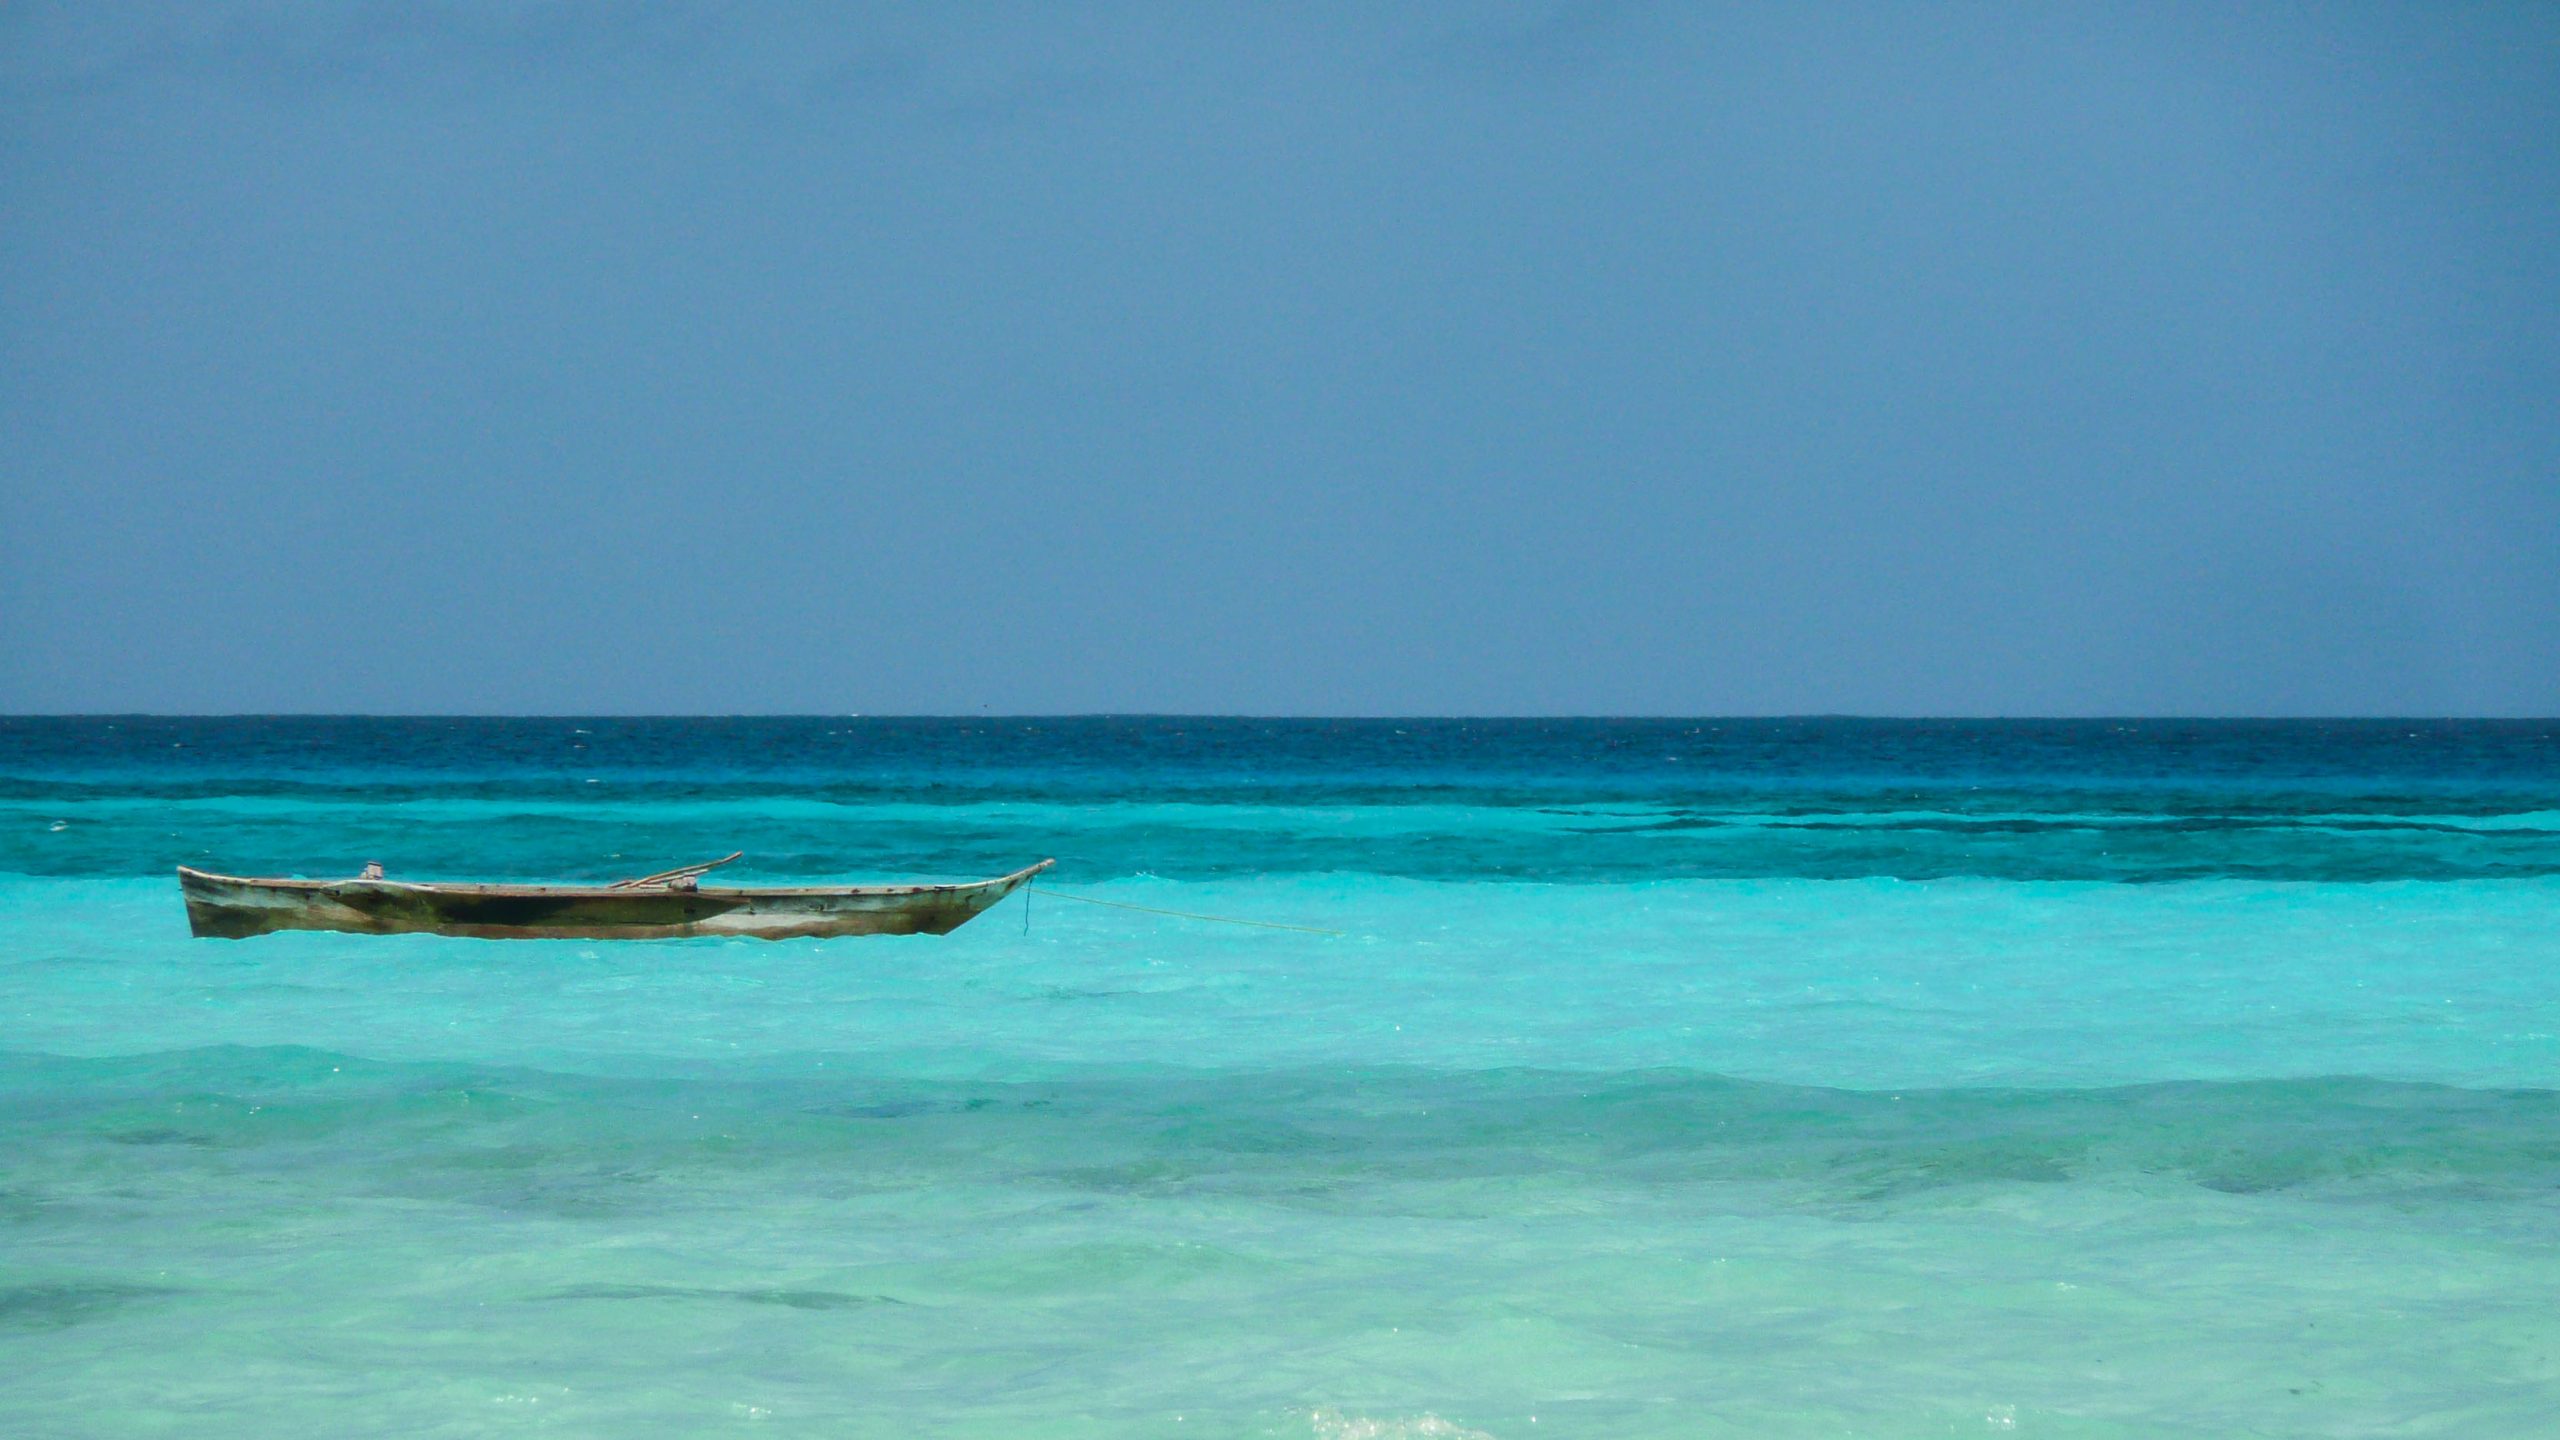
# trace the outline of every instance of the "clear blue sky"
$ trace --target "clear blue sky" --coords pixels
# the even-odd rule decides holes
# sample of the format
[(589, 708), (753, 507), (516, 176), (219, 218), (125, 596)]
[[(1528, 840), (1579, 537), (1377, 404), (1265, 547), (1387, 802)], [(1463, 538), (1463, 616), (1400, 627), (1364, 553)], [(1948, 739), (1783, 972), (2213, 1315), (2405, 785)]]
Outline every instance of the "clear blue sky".
[(1476, 5), (18, 5), (0, 17), (0, 710), (643, 712), (1865, 713), (2560, 713), (2560, 6)]

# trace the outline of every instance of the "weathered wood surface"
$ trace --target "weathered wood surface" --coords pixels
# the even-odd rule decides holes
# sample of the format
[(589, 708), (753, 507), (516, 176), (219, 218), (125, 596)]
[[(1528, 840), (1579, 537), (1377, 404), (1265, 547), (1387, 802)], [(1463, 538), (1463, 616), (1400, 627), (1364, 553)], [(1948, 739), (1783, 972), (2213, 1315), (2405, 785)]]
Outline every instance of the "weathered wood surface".
[(428, 933), (486, 938), (644, 939), (713, 936), (768, 938), (885, 934), (945, 934), (991, 907), (1055, 862), (1047, 860), (1000, 878), (956, 884), (795, 887), (704, 887), (682, 874), (672, 883), (618, 888), (605, 886), (414, 883), (375, 879), (317, 880), (233, 877), (178, 867), (192, 933), (199, 937), (242, 938), (291, 928), (373, 934)]

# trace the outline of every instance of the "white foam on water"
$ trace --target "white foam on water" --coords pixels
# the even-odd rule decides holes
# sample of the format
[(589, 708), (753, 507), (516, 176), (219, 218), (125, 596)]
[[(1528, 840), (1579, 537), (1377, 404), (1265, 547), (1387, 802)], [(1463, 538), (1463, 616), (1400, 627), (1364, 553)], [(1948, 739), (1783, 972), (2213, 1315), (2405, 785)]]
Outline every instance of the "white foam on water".
[(1409, 1417), (1376, 1417), (1346, 1413), (1331, 1407), (1321, 1407), (1309, 1413), (1308, 1420), (1318, 1440), (1496, 1440), (1489, 1432), (1461, 1426), (1429, 1412)]

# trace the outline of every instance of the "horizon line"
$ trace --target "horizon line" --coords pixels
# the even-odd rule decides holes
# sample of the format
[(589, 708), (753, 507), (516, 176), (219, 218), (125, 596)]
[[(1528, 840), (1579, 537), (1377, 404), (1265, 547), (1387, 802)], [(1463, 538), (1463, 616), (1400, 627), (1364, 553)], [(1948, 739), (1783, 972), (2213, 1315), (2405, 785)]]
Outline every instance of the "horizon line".
[(1836, 721), (1973, 723), (1980, 722), (2054, 723), (2059, 722), (2178, 723), (2206, 722), (2403, 723), (2560, 722), (2560, 715), (2488, 713), (2428, 714), (2377, 712), (2263, 713), (2094, 712), (2029, 714), (1901, 713), (1846, 711), (1688, 713), (1514, 712), (1448, 713), (1339, 712), (1280, 713), (1191, 711), (855, 712), (805, 711), (201, 711), (0, 711), (0, 722), (24, 720), (951, 720), (986, 721), (1087, 720), (1471, 722), (1484, 721)]

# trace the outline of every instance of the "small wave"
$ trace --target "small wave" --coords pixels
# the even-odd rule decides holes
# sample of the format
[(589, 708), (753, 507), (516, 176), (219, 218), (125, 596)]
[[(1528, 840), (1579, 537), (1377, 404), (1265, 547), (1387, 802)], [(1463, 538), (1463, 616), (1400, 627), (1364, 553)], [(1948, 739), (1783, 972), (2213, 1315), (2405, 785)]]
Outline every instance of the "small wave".
[(0, 1328), (57, 1329), (103, 1318), (132, 1306), (186, 1293), (167, 1286), (92, 1281), (20, 1284), (0, 1288)]
[(761, 1287), (734, 1288), (623, 1284), (585, 1284), (551, 1291), (533, 1298), (548, 1301), (611, 1300), (711, 1300), (775, 1306), (801, 1310), (830, 1310), (902, 1303), (887, 1295), (863, 1295), (828, 1290)]

